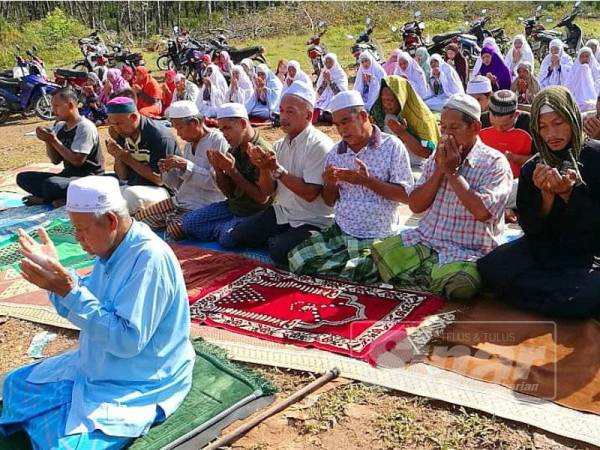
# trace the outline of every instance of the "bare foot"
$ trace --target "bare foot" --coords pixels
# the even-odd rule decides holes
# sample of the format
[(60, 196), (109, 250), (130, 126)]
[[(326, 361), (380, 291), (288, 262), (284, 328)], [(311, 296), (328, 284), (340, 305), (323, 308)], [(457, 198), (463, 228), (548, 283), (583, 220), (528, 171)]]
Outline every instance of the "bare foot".
[(66, 203), (66, 199), (58, 199), (51, 202), (51, 203), (54, 208), (59, 208), (65, 205)]
[(31, 196), (24, 197), (22, 200), (25, 205), (27, 206), (31, 206), (40, 205), (44, 204), (44, 200), (42, 198), (35, 196), (31, 195)]
[(516, 212), (512, 209), (506, 209), (505, 212), (505, 222), (508, 223), (517, 223), (518, 219)]

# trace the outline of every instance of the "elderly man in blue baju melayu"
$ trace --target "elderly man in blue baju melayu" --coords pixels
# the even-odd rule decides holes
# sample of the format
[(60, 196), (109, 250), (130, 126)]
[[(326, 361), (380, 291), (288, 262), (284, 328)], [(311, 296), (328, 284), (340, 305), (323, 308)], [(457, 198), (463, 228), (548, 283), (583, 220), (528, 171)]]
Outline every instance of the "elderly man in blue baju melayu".
[(67, 191), (67, 208), (79, 242), (86, 251), (97, 256), (92, 273), (85, 279), (67, 271), (58, 261), (55, 248), (44, 231), (39, 230), (42, 243), (38, 244), (21, 230), (19, 243), (24, 257), (21, 264), (23, 277), (30, 282), (49, 291), (49, 296), (58, 313), (80, 328), (79, 349), (12, 371), (5, 380), (3, 410), (0, 419), (0, 431), (6, 434), (25, 429), (35, 449), (121, 449), (137, 437), (147, 432), (152, 424), (164, 420), (178, 408), (191, 387), (194, 352), (189, 339), (189, 310), (184, 280), (179, 264), (171, 249), (144, 224), (133, 220), (129, 215), (116, 178), (90, 176), (73, 181)]

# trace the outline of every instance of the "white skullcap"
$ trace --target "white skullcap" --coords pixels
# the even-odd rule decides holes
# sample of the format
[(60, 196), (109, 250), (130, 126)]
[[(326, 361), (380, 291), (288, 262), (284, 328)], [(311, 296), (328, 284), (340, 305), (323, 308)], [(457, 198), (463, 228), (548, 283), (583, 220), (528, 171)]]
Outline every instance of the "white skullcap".
[(196, 104), (197, 103), (187, 100), (183, 100), (174, 102), (173, 102), (167, 110), (167, 117), (170, 119), (176, 119), (194, 117), (201, 115)]
[(486, 76), (478, 75), (469, 81), (467, 85), (467, 91), (466, 93), (471, 95), (492, 93), (492, 88), (490, 80)]
[(289, 95), (293, 95), (300, 98), (308, 103), (313, 107), (315, 102), (315, 93), (313, 87), (303, 81), (294, 81), (284, 93), (284, 97)]
[(185, 75), (181, 73), (177, 73), (174, 78), (174, 82), (178, 82), (182, 80), (186, 79), (186, 77)]
[(445, 104), (443, 108), (446, 109), (450, 109), (459, 111), (479, 121), (481, 114), (481, 108), (479, 102), (473, 97), (467, 94), (453, 94)]
[(554, 112), (556, 111), (548, 104), (543, 104), (540, 109), (540, 113), (538, 114), (544, 114)]
[(352, 89), (350, 90), (343, 91), (334, 96), (329, 105), (329, 108), (332, 114), (333, 113), (340, 110), (353, 107), (364, 107), (364, 102), (361, 95), (358, 91)]
[(217, 119), (230, 118), (241, 118), (248, 119), (248, 114), (246, 109), (244, 105), (237, 103), (223, 103), (217, 110)]
[(86, 176), (70, 182), (67, 192), (66, 210), (69, 212), (82, 213), (101, 213), (125, 207), (126, 203), (121, 193), (117, 178), (110, 176)]

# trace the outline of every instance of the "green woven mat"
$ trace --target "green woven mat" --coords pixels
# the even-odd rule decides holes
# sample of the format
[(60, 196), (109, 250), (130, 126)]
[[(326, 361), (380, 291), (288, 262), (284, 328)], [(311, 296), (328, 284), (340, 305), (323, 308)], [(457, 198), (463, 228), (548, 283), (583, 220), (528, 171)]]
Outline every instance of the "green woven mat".
[[(83, 267), (92, 263), (93, 257), (83, 250), (75, 237), (74, 228), (68, 219), (56, 219), (44, 228), (56, 247), (59, 257), (60, 262), (66, 267), (73, 268), (78, 268)], [(18, 237), (15, 235), (5, 241), (0, 246), (0, 271), (11, 267), (20, 272), (19, 263), (22, 257), (19, 250)], [(29, 234), (39, 241), (38, 232), (33, 232)]]
[[(206, 423), (213, 418), (256, 392), (261, 396), (266, 396), (275, 393), (276, 389), (269, 381), (257, 373), (246, 368), (242, 368), (228, 360), (223, 350), (198, 338), (193, 342), (196, 353), (196, 359), (193, 374), (193, 383), (190, 392), (182, 404), (172, 416), (165, 422), (152, 428), (147, 435), (134, 441), (127, 449), (132, 450), (159, 450), (172, 442)], [(26, 433), (18, 433), (7, 438), (0, 438), (0, 450), (27, 450), (31, 448)]]

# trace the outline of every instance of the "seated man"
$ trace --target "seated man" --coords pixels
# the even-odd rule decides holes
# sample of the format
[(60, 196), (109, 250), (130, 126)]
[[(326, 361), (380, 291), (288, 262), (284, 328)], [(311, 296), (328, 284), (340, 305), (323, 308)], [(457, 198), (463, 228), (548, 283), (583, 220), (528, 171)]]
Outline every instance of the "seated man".
[(501, 246), (478, 262), (479, 271), (487, 288), (501, 299), (516, 306), (549, 315), (578, 318), (596, 316), (600, 313), (600, 272), (597, 267), (600, 249), (600, 142), (592, 140), (584, 141), (580, 112), (571, 93), (564, 87), (554, 86), (542, 90), (532, 103), (532, 129), (534, 146), (540, 151), (521, 168), (517, 200), (520, 224), (525, 234), (522, 238)]
[(330, 104), (334, 123), (342, 139), (328, 154), (325, 161), (326, 168), (323, 174), (324, 185), (321, 195), (327, 205), (334, 206), (334, 224), (320, 233), (313, 235), (289, 253), (289, 264), (292, 271), (299, 274), (319, 274), (336, 276), (358, 282), (370, 283), (378, 281), (378, 275), (371, 256), (370, 248), (375, 241), (398, 233), (400, 219), (399, 210), (400, 202), (406, 203), (413, 181), (408, 154), (403, 144), (394, 136), (381, 132), (378, 127), (371, 124), (360, 93), (351, 89), (337, 94)]
[(37, 127), (36, 132), (37, 137), (46, 144), (46, 152), (52, 163), (56, 165), (63, 163), (63, 170), (57, 174), (45, 172), (22, 172), (17, 175), (16, 180), (18, 186), (32, 195), (24, 199), (25, 204), (29, 206), (46, 202), (52, 202), (55, 207), (64, 205), (68, 186), (73, 179), (95, 174), (102, 174), (104, 170), (104, 163), (97, 128), (93, 123), (79, 114), (77, 94), (69, 88), (62, 88), (52, 93), (52, 108), (57, 120), (53, 128)]
[(475, 261), (489, 252), (498, 245), (502, 236), (503, 214), (512, 183), (512, 176), (507, 159), (497, 151), (484, 145), (478, 137), (480, 129), (480, 105), (475, 99), (465, 94), (456, 94), (449, 99), (441, 113), (441, 126), (442, 138), (434, 155), (424, 164), (423, 173), (409, 197), (409, 206), (414, 213), (425, 213), (416, 229), (410, 229), (373, 246), (373, 256), (383, 280), (399, 287), (414, 288), (445, 296), (455, 300), (469, 300), (480, 290), (481, 283)]
[(396, 135), (406, 147), (409, 153), (411, 166), (419, 167), (433, 152), (439, 139), (439, 131), (435, 117), (413, 88), (408, 80), (400, 76), (394, 75), (384, 77), (381, 81), (381, 89), (378, 98), (374, 104), (371, 113), (378, 127), (387, 133)]
[(249, 153), (251, 162), (260, 169), (259, 186), (264, 195), (269, 196), (276, 194), (276, 204), (256, 214), (245, 219), (234, 228), (232, 236), (238, 246), (268, 246), (272, 260), (281, 265), (287, 265), (287, 256), (289, 251), (310, 236), (310, 231), (318, 231), (330, 225), (332, 220), (332, 210), (321, 198), (323, 165), (325, 155), (333, 146), (333, 141), (326, 135), (312, 126), (312, 118), (314, 103), (314, 91), (310, 85), (297, 80), (286, 90), (280, 105), (281, 126), (287, 136), (274, 144), (275, 154), (264, 152), (255, 147)]
[(491, 127), (482, 129), (479, 135), (483, 143), (502, 152), (509, 162), (513, 176), (513, 186), (507, 203), (505, 218), (511, 222), (516, 222), (515, 214), (518, 179), (521, 167), (531, 156), (531, 148), (532, 142), (531, 135), (524, 130), (515, 128), (515, 122), (519, 115), (517, 111), (518, 99), (514, 92), (507, 90), (499, 90), (492, 94), (489, 106), (489, 116), (491, 123)]
[(131, 215), (135, 214), (140, 208), (169, 198), (169, 192), (163, 187), (158, 165), (159, 161), (177, 152), (177, 143), (170, 130), (162, 124), (154, 120), (141, 115), (137, 110), (134, 102), (128, 97), (116, 97), (108, 102), (107, 106), (108, 120), (113, 131), (117, 136), (115, 140), (109, 139), (106, 143), (108, 153), (114, 157), (114, 169), (118, 177), (124, 184), (121, 189)]
[(191, 101), (178, 101), (172, 103), (167, 113), (173, 127), (181, 139), (187, 142), (185, 146), (183, 156), (175, 155), (169, 155), (164, 159), (158, 162), (164, 184), (175, 191), (175, 195), (139, 210), (135, 215), (136, 219), (144, 222), (156, 230), (165, 228), (169, 236), (176, 240), (183, 239), (185, 235), (181, 226), (183, 215), (188, 212), (225, 199), (216, 184), (214, 170), (208, 161), (207, 150), (215, 149), (223, 153), (227, 152), (228, 144), (222, 134), (217, 130), (207, 128), (204, 123), (204, 118), (200, 113), (195, 103)]
[(194, 352), (189, 339), (190, 321), (186, 288), (179, 264), (171, 249), (145, 225), (134, 221), (129, 215), (116, 178), (90, 176), (73, 181), (68, 189), (66, 208), (83, 248), (97, 257), (92, 273), (83, 279), (70, 272), (58, 262), (56, 250), (44, 230), (39, 230), (41, 245), (19, 229), (19, 243), (24, 257), (21, 263), (22, 274), (26, 280), (50, 292), (49, 297), (57, 312), (80, 329), (78, 349), (17, 369), (5, 378), (0, 432), (7, 435), (23, 429), (28, 434), (34, 449), (100, 448), (121, 449), (135, 438), (146, 433), (153, 423), (163, 421), (178, 408), (191, 387)]
[(225, 154), (215, 148), (207, 151), (207, 157), (215, 172), (217, 185), (228, 200), (214, 203), (185, 215), (182, 224), (185, 236), (202, 241), (217, 240), (224, 248), (233, 248), (237, 245), (232, 237), (232, 230), (242, 219), (265, 209), (271, 204), (272, 197), (263, 193), (258, 183), (259, 171), (251, 162), (248, 154), (249, 150), (257, 146), (268, 152), (272, 151), (270, 145), (260, 137), (258, 131), (253, 128), (248, 118), (247, 111), (243, 105), (235, 103), (227, 103), (220, 106), (217, 111), (218, 125), (225, 138), (231, 147)]

